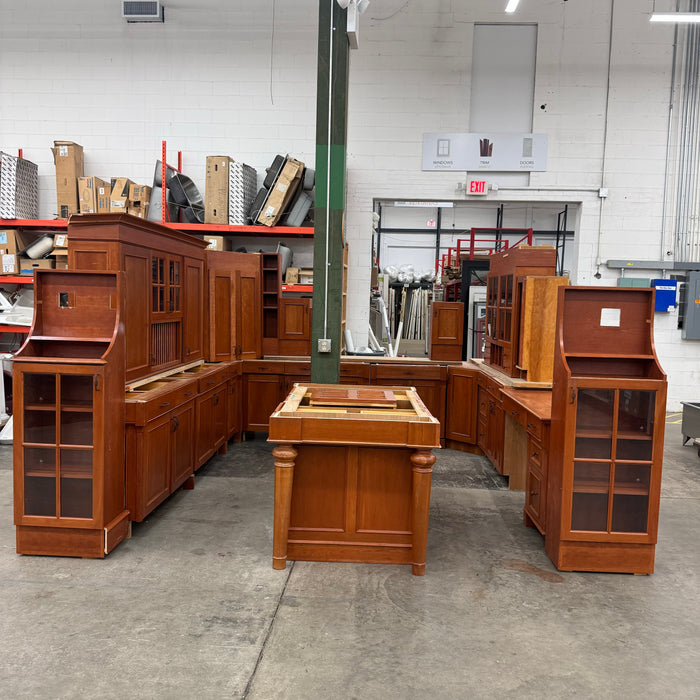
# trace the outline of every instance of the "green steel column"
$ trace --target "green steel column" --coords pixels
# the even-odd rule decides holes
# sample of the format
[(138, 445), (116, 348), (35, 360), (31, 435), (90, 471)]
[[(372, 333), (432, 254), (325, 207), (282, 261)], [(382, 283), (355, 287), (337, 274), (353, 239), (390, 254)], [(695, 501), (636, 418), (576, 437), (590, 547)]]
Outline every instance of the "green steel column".
[[(342, 10), (335, 0), (319, 0), (318, 66), (317, 77), (316, 174), (314, 224), (314, 281), (312, 323), (311, 380), (317, 383), (338, 383), (341, 339), (342, 301), (343, 234), (345, 199), (347, 109), (349, 50), (346, 29), (346, 10)], [(318, 339), (330, 339), (331, 353), (318, 353)]]

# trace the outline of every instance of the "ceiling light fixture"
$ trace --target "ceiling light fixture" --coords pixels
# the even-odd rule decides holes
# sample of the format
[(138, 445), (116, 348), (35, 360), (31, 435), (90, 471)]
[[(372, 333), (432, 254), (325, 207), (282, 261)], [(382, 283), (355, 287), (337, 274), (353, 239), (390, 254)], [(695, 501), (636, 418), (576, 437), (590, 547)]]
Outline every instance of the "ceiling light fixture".
[(508, 0), (505, 10), (506, 13), (514, 13), (516, 10), (518, 6), (520, 0)]
[(650, 17), (650, 22), (679, 23), (700, 23), (700, 12), (677, 12), (671, 13), (653, 12)]

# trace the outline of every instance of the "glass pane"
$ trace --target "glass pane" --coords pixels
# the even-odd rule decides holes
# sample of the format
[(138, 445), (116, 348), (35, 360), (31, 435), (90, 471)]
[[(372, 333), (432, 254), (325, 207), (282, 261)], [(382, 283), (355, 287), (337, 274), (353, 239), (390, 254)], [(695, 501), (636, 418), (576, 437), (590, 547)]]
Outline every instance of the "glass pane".
[(56, 503), (55, 450), (44, 448), (24, 448), (24, 514), (29, 515), (55, 517), (56, 513)]
[(93, 417), (91, 412), (85, 411), (80, 412), (68, 411), (61, 411), (61, 427), (60, 440), (61, 444), (80, 445), (93, 445)]
[(93, 459), (92, 450), (61, 449), (60, 454), (61, 463), (60, 467), (61, 477), (61, 517), (92, 518), (92, 501), (93, 497), (92, 490)]
[(61, 517), (68, 518), (92, 518), (92, 480), (79, 478), (61, 478)]
[(24, 415), (24, 442), (29, 443), (56, 444), (56, 415), (54, 410), (48, 411), (39, 411), (25, 410)]
[(61, 460), (60, 470), (62, 477), (71, 478), (85, 478), (90, 479), (93, 475), (93, 454), (91, 449), (74, 449), (66, 448), (60, 450)]
[(571, 524), (571, 530), (597, 531), (602, 532), (607, 531), (608, 502), (610, 470), (611, 466), (609, 462), (574, 462), (574, 473)]
[(62, 406), (80, 407), (91, 408), (93, 401), (94, 375), (61, 375), (61, 402)]
[(170, 278), (171, 284), (178, 285), (180, 284), (180, 266), (179, 262), (174, 261), (170, 261)]
[(651, 461), (653, 452), (652, 448), (653, 444), (651, 437), (646, 438), (642, 436), (640, 439), (626, 439), (618, 438), (617, 444), (616, 457), (619, 460), (642, 461)]
[(579, 389), (578, 394), (576, 422), (576, 434), (575, 457), (586, 459), (607, 459), (611, 458), (613, 413), (614, 405), (614, 390), (598, 389)]
[(616, 463), (613, 497), (612, 531), (620, 532), (643, 533), (647, 531), (647, 527), (649, 500), (649, 491), (651, 475), (651, 464), (624, 464)]
[(152, 283), (157, 284), (159, 280), (158, 275), (158, 258), (153, 257), (152, 262)]
[(24, 401), (26, 406), (39, 404), (46, 405), (55, 405), (56, 401), (56, 376), (53, 374), (24, 374)]

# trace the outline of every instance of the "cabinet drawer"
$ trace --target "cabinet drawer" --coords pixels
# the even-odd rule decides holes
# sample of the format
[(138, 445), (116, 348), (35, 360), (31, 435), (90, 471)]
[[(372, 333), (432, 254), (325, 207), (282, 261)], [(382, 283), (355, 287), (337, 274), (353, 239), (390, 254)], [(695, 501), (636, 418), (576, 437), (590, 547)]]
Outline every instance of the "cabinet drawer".
[(372, 364), (371, 375), (372, 379), (379, 379), (383, 380), (387, 379), (401, 382), (407, 380), (414, 379), (445, 380), (447, 372), (445, 365), (408, 365)]
[(538, 442), (532, 439), (528, 439), (527, 447), (528, 451), (528, 468), (533, 466), (541, 472), (543, 473), (546, 465), (546, 457), (542, 445)]
[(293, 375), (296, 377), (310, 376), (311, 370), (311, 364), (307, 361), (284, 361), (284, 375)]
[(193, 379), (174, 379), (168, 378), (144, 385), (127, 393), (126, 398), (126, 421), (140, 425), (170, 411), (176, 407), (193, 398), (197, 393), (197, 382)]
[(525, 425), (526, 430), (535, 438), (540, 441), (542, 441), (543, 435), (543, 422), (538, 418), (532, 414), (528, 412), (527, 415), (527, 419)]
[(244, 360), (242, 370), (244, 374), (284, 374), (285, 368), (285, 363), (281, 361), (248, 360)]
[(524, 428), (526, 427), (528, 412), (516, 402), (511, 399), (508, 395), (503, 395), (503, 407), (506, 414), (510, 416)]
[(342, 379), (349, 380), (356, 380), (356, 383), (361, 384), (368, 384), (370, 371), (368, 363), (352, 362), (340, 362), (339, 375)]

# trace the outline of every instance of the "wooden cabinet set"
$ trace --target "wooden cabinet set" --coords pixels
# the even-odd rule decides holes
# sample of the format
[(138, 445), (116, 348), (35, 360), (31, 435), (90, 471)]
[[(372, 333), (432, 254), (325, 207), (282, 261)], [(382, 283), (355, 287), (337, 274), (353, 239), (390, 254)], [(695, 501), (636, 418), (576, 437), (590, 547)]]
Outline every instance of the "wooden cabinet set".
[(15, 356), (13, 383), (15, 398), (14, 479), (17, 550), (21, 553), (103, 557), (128, 534), (130, 520), (140, 521), (242, 430), (240, 358), (260, 354), (261, 266), (259, 254), (213, 254), (200, 239), (127, 215), (72, 216), (68, 229), (68, 271), (40, 271), (35, 281), (36, 313), (27, 341)]
[[(103, 557), (128, 535), (130, 521), (141, 521), (177, 488), (192, 484), (193, 473), (243, 431), (270, 431), (280, 443), (293, 443), (269, 421), (296, 384), (309, 385), (310, 361), (262, 358), (267, 317), (275, 316), (279, 328), (305, 327), (307, 308), (288, 313), (272, 302), (272, 291), (279, 283), (278, 256), (261, 262), (260, 255), (206, 251), (197, 239), (127, 215), (72, 217), (68, 231), (69, 271), (38, 271), (35, 284), (36, 313), (28, 339), (14, 358), (14, 501), (18, 553)], [(491, 351), (485, 363), (352, 358), (341, 361), (340, 383), (380, 394), (412, 388), (434, 418), (427, 444), (485, 453), (514, 489), (525, 490), (524, 519), (544, 536), (546, 551), (558, 569), (652, 573), (657, 532), (667, 382), (653, 348), (653, 293), (652, 289), (574, 287), (527, 275), (538, 267), (533, 261), (523, 277), (495, 272), (496, 284), (489, 275)], [(555, 320), (533, 323), (528, 313), (516, 323), (512, 320), (535, 299), (547, 298), (556, 289)], [(525, 325), (552, 339), (552, 362), (534, 360)], [(365, 418), (357, 424), (368, 444), (367, 469), (378, 470), (385, 457), (369, 433), (376, 427)], [(327, 457), (304, 445), (302, 454), (313, 472)], [(288, 446), (276, 456), (290, 470), (295, 458)], [(367, 501), (369, 524), (378, 506)], [(352, 462), (362, 468), (364, 456), (353, 453)], [(285, 529), (275, 521), (275, 542)], [(275, 339), (281, 351), (286, 340), (283, 333)], [(553, 386), (543, 379), (553, 373)]]

